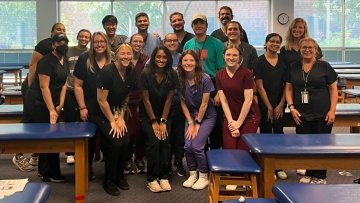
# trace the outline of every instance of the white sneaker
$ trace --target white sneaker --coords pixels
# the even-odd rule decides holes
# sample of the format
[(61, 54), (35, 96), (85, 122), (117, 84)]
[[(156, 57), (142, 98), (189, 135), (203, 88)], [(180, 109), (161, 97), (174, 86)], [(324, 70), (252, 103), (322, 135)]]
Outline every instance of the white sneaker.
[(163, 191), (171, 191), (171, 185), (170, 185), (168, 180), (166, 179), (161, 179), (160, 182), (160, 187), (161, 187)]
[(27, 172), (35, 170), (33, 169), (35, 168), (31, 165), (30, 165), (29, 161), (30, 160), (25, 157), (21, 155), (22, 156), (19, 156), (15, 155), (12, 160), (12, 161), (17, 168), (22, 171)]
[(193, 186), (198, 179), (198, 176), (197, 171), (190, 171), (190, 175), (188, 179), (183, 183), (183, 187), (190, 188)]
[(282, 180), (283, 180), (287, 179), (287, 173), (286, 175), (285, 171), (277, 171), (276, 173), (277, 177), (278, 177)]
[(312, 180), (312, 177), (308, 176), (306, 176), (302, 177), (299, 181), (299, 183), (309, 184)]
[(75, 163), (75, 159), (73, 155), (71, 155), (67, 156), (66, 164), (67, 163), (69, 165), (73, 165)]
[(33, 166), (37, 166), (38, 164), (38, 156), (31, 156), (30, 159), (29, 163)]
[(312, 178), (312, 181), (311, 179), (310, 184), (326, 184), (326, 179)]
[(237, 189), (237, 185), (226, 185), (225, 189), (229, 191), (235, 191)]
[(148, 182), (147, 186), (150, 190), (150, 191), (155, 193), (162, 192), (163, 190), (159, 184), (157, 180), (155, 180), (151, 182)]
[(304, 176), (306, 172), (306, 169), (297, 169), (296, 172), (298, 175), (303, 175)]
[(199, 177), (197, 181), (196, 181), (192, 187), (192, 189), (197, 190), (201, 190), (205, 188), (209, 185), (208, 173), (203, 173), (199, 172)]

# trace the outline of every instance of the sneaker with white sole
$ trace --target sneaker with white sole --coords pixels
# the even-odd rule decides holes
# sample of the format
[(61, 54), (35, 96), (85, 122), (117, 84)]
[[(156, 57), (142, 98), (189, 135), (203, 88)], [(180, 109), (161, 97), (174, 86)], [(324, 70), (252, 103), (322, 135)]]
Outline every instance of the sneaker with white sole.
[(21, 155), (22, 156), (19, 156), (15, 155), (12, 160), (13, 164), (20, 170), (25, 172), (29, 172), (34, 170), (34, 167), (29, 163), (29, 159), (28, 159), (25, 157)]
[(38, 164), (38, 156), (31, 156), (29, 162), (32, 166), (37, 166)]
[(311, 179), (310, 184), (326, 184), (326, 179), (322, 179), (316, 178), (315, 177)]
[(69, 155), (68, 157), (67, 155), (66, 163), (69, 165), (73, 165), (75, 163), (75, 159), (73, 155)]
[(287, 179), (287, 173), (286, 175), (285, 171), (281, 170), (282, 171), (277, 171), (276, 174), (279, 179), (283, 180)]
[(147, 186), (151, 192), (158, 193), (158, 192), (162, 192), (163, 190), (159, 184), (157, 180), (155, 180), (151, 182), (148, 182)]
[(166, 179), (160, 179), (160, 187), (161, 187), (163, 191), (171, 191), (171, 186), (168, 180)]
[(306, 173), (306, 169), (297, 169), (296, 172), (298, 175), (303, 175), (304, 177)]
[(312, 177), (308, 176), (306, 176), (302, 177), (299, 181), (299, 183), (309, 184), (312, 180)]
[(198, 175), (197, 171), (190, 171), (190, 175), (188, 179), (183, 183), (183, 187), (190, 188), (193, 186), (198, 179)]
[(199, 177), (198, 179), (192, 187), (192, 189), (197, 190), (201, 190), (205, 188), (209, 185), (208, 173), (205, 173), (199, 172)]

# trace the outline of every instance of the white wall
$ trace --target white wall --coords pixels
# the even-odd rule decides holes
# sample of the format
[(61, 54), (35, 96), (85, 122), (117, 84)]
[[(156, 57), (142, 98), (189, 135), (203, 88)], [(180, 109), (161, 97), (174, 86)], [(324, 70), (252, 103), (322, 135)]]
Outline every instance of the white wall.
[[(272, 0), (271, 5), (271, 20), (270, 29), (269, 27), (270, 32), (274, 32), (278, 33), (283, 37), (283, 41), (284, 41), (285, 35), (289, 25), (294, 18), (294, 1), (292, 0)], [(284, 13), (288, 14), (289, 18), (290, 18), (288, 23), (284, 25), (281, 25), (277, 20), (278, 15), (282, 13)]]

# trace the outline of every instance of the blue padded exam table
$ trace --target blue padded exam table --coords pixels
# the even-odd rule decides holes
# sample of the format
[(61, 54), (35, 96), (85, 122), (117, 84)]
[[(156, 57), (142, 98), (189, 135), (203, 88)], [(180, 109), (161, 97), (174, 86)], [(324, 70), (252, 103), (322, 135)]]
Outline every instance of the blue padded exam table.
[(11, 123), (19, 123), (23, 114), (23, 106), (22, 104), (16, 105), (12, 105), (2, 104), (4, 105), (0, 105), (0, 124)]
[(280, 203), (353, 203), (360, 202), (360, 186), (356, 184), (330, 184), (324, 185), (310, 184), (288, 183), (284, 183), (275, 185), (272, 190), (275, 197)]
[(314, 169), (333, 169), (356, 170), (360, 170), (360, 134), (246, 134), (241, 137), (251, 150), (261, 168), (261, 174), (259, 188), (261, 196), (268, 198), (273, 197), (272, 191), (271, 190), (275, 182), (274, 177), (274, 171), (282, 169), (295, 169), (299, 168)]
[(0, 124), (0, 153), (4, 154), (23, 153), (47, 153), (70, 152), (75, 152), (75, 157), (76, 161), (75, 166), (75, 202), (84, 202), (86, 192), (88, 189), (88, 153), (87, 155), (88, 138), (92, 137), (95, 133), (96, 126), (94, 124), (86, 122), (70, 122), (68, 123), (59, 123), (55, 124), (43, 123), (29, 123), (7, 124)]
[(42, 183), (28, 182), (30, 183), (27, 183), (23, 191), (21, 192), (17, 192), (14, 194), (10, 196), (6, 196), (4, 199), (0, 199), (0, 203), (22, 203), (26, 202), (33, 203), (46, 203), (51, 192), (51, 188), (49, 185)]

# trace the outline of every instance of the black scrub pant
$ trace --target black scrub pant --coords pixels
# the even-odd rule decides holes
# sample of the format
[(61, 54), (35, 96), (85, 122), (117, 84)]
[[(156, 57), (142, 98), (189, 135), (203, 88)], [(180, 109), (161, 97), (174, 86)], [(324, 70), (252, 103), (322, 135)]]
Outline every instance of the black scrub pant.
[[(301, 124), (296, 126), (296, 133), (299, 134), (316, 134), (327, 133), (331, 133), (332, 127), (334, 125), (326, 125), (328, 124), (324, 121), (325, 119), (326, 118), (321, 118), (321, 119), (314, 121), (307, 121), (303, 119), (302, 120)], [(314, 177), (320, 179), (325, 179), (326, 177), (326, 170), (306, 170), (306, 176)]]
[[(160, 140), (156, 137), (151, 124), (147, 118), (142, 121), (142, 128), (146, 135), (146, 142), (145, 155), (147, 159), (147, 181), (152, 182), (157, 179), (169, 179), (168, 171), (170, 152), (170, 144), (168, 136), (166, 140)], [(166, 126), (168, 134), (171, 134), (171, 119), (168, 118)]]
[(260, 133), (272, 133), (283, 134), (283, 128), (284, 126), (283, 117), (275, 120), (275, 119), (271, 122), (267, 120), (268, 116), (267, 108), (264, 106), (260, 104), (259, 103), (259, 107), (261, 115), (260, 126), (259, 124), (260, 129)]
[[(73, 122), (80, 121), (80, 113), (79, 111), (77, 102), (75, 97), (74, 90), (68, 88), (66, 92), (66, 95), (63, 108), (64, 121), (67, 122)], [(67, 152), (66, 155), (74, 155), (74, 153)]]
[[(59, 157), (59, 153), (41, 153), (39, 154), (38, 165), (38, 173), (45, 178), (57, 178), (61, 176)], [(35, 100), (31, 98), (27, 98), (26, 105), (32, 108), (28, 108), (29, 116), (25, 118), (32, 123), (50, 123), (50, 115), (48, 110), (45, 104), (42, 105), (36, 104)]]
[(127, 132), (122, 138), (113, 137), (113, 134), (109, 135), (110, 129), (111, 131), (111, 126), (107, 119), (103, 117), (97, 117), (96, 122), (98, 127), (101, 132), (101, 147), (105, 161), (105, 183), (111, 181), (116, 184), (123, 175), (123, 171), (125, 167), (125, 164), (127, 156), (127, 149), (129, 142), (129, 136)]
[(171, 134), (169, 134), (169, 136), (171, 148), (169, 159), (170, 163), (171, 163), (172, 156), (174, 155), (174, 164), (181, 163), (184, 156), (184, 148), (185, 140), (184, 136), (185, 122), (185, 117), (182, 110), (181, 105), (179, 100), (176, 104), (173, 101), (172, 112), (172, 117)]

